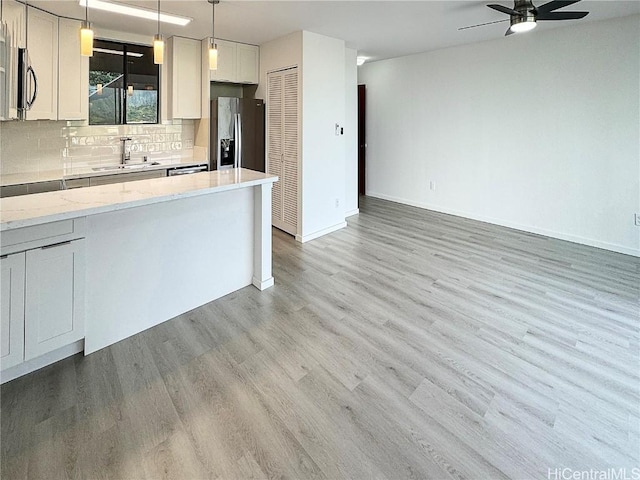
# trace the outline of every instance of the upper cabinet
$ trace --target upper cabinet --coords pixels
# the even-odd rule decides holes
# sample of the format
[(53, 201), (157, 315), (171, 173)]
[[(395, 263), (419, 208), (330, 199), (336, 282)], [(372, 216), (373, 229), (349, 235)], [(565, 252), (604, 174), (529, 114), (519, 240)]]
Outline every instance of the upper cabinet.
[(13, 95), (17, 90), (17, 75), (12, 74), (16, 71), (16, 65), (17, 55), (14, 54), (18, 48), (26, 48), (25, 4), (16, 2), (9, 2), (5, 0), (1, 0), (3, 11), (2, 19), (6, 26), (6, 31), (0, 33), (2, 45), (0, 43), (0, 76), (2, 80), (0, 83), (0, 120), (8, 120), (18, 118), (17, 104), (17, 95)]
[(3, 0), (3, 20), (6, 24), (6, 35), (0, 35), (0, 41), (5, 43), (4, 55), (0, 55), (0, 73), (5, 72), (4, 79), (0, 74), (0, 87), (3, 108), (0, 112), (0, 120), (14, 119), (18, 118), (17, 103), (17, 48), (27, 48), (29, 64), (32, 69), (27, 73), (26, 84), (26, 95), (29, 100), (33, 98), (33, 105), (26, 115), (26, 120), (84, 120), (88, 118), (88, 93), (89, 59), (80, 55), (80, 21), (55, 16), (36, 8), (26, 7), (23, 3)]
[(168, 89), (169, 119), (196, 119), (201, 117), (202, 90), (201, 81), (202, 64), (201, 41), (180, 37), (172, 37), (168, 40), (167, 51), (170, 63), (167, 70), (169, 82), (164, 83), (164, 88)]
[(59, 18), (59, 43), (58, 47), (60, 62), (59, 61), (58, 78), (59, 85), (58, 94), (58, 111), (57, 116), (58, 120), (84, 120), (88, 118), (88, 95), (89, 73), (89, 57), (83, 57), (80, 53), (80, 35), (81, 21)]
[(27, 113), (26, 120), (57, 120), (58, 116), (58, 17), (34, 8), (27, 7), (27, 47), (33, 72), (28, 79), (28, 95), (36, 94), (32, 107)]
[(238, 43), (216, 39), (216, 43), (218, 48), (218, 69), (211, 71), (210, 78), (211, 81), (249, 84), (258, 84), (259, 80), (259, 46)]
[(10, 2), (5, 0), (2, 0), (3, 16), (3, 21), (6, 23), (8, 32), (10, 37), (10, 45), (15, 48), (26, 48), (25, 12), (25, 4), (14, 1)]
[(259, 47), (257, 46), (245, 44), (237, 44), (237, 53), (236, 58), (237, 70), (237, 82), (245, 84), (258, 84), (259, 80)]

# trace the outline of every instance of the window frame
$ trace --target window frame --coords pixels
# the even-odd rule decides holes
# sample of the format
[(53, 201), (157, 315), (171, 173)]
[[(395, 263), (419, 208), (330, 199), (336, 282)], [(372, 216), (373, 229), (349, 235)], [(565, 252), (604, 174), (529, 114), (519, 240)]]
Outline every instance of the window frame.
[[(110, 39), (97, 38), (96, 42), (106, 42), (123, 51), (122, 59), (123, 85), (121, 96), (119, 123), (109, 124), (103, 124), (99, 123), (91, 124), (90, 103), (88, 113), (88, 125), (95, 126), (139, 125), (156, 125), (161, 124), (161, 70), (160, 65), (154, 64), (156, 72), (155, 78), (157, 79), (156, 114), (156, 122), (135, 122), (129, 123), (127, 120), (127, 113), (128, 99), (127, 90), (129, 83), (129, 67), (127, 61), (129, 48), (132, 47), (138, 48), (143, 47), (149, 49), (151, 58), (153, 58), (153, 47), (149, 45)], [(91, 67), (91, 62), (94, 57), (89, 57), (89, 72), (93, 71)]]

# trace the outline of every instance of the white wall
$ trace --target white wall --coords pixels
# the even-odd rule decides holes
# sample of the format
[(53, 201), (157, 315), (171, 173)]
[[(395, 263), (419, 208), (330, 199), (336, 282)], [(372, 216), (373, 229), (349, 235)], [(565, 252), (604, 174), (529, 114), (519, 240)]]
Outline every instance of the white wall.
[(303, 31), (303, 61), (302, 108), (303, 113), (302, 132), (302, 241), (314, 238), (319, 234), (345, 226), (345, 144), (344, 135), (335, 135), (335, 124), (344, 125), (345, 117), (345, 41)]
[(260, 45), (260, 80), (256, 91), (255, 98), (267, 99), (267, 74), (270, 72), (290, 67), (299, 66), (299, 80), (302, 72), (302, 31), (297, 31), (269, 42)]
[(372, 63), (359, 68), (360, 82), (367, 84), (367, 194), (635, 255), (640, 255), (640, 228), (634, 225), (633, 213), (640, 212), (639, 86), (640, 82), (640, 16), (567, 26), (476, 44)]
[(357, 54), (356, 50), (347, 48), (345, 51), (345, 133), (344, 137), (345, 151), (345, 165), (346, 169), (345, 178), (345, 215), (348, 216), (358, 213), (358, 119), (357, 66), (356, 62)]

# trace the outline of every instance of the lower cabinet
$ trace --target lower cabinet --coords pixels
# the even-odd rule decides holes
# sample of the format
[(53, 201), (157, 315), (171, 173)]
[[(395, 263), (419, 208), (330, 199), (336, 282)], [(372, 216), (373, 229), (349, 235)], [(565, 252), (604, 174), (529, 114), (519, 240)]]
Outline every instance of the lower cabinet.
[(97, 176), (89, 178), (89, 186), (93, 186), (127, 182), (155, 178), (166, 177), (166, 172), (165, 168), (160, 170), (155, 170), (143, 172), (122, 173), (118, 174), (110, 175)]
[(3, 370), (25, 361), (33, 359), (84, 338), (84, 239), (78, 239), (13, 254), (0, 259), (2, 273), (1, 300), (2, 304), (1, 319), (2, 354), (0, 365)]
[(24, 361), (24, 311), (25, 299), (24, 295), (25, 289), (25, 252), (0, 258), (0, 267), (1, 273), (0, 286), (1, 290), (0, 301), (1, 316), (0, 321), (0, 368), (5, 369), (16, 365)]

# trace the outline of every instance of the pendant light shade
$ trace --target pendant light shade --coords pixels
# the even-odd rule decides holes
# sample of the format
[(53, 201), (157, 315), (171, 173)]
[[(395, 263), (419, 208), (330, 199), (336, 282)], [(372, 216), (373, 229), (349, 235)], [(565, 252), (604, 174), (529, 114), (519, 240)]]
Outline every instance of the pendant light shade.
[(89, 0), (87, 0), (85, 7), (85, 19), (82, 23), (80, 32), (81, 48), (81, 55), (90, 57), (93, 56), (93, 47), (94, 33), (88, 20), (88, 6)]
[(162, 35), (157, 34), (154, 37), (153, 47), (154, 51), (154, 63), (159, 65), (163, 64), (164, 58), (164, 41)]
[(218, 57), (218, 53), (217, 46), (215, 43), (214, 39), (212, 38), (210, 42), (209, 49), (209, 66), (210, 70), (217, 70)]
[(217, 70), (218, 58), (218, 53), (217, 46), (215, 42), (215, 5), (221, 0), (208, 0), (212, 5), (212, 34), (209, 45), (209, 66), (210, 70)]
[(162, 36), (160, 32), (160, 0), (158, 0), (158, 29), (157, 33), (154, 37), (153, 47), (154, 51), (154, 63), (159, 65), (163, 64), (164, 58), (164, 41)]

